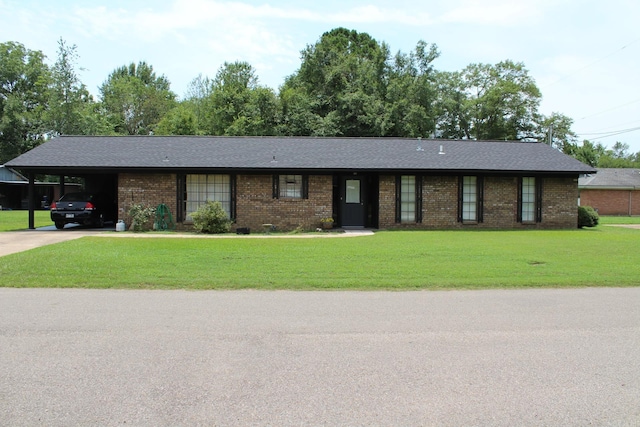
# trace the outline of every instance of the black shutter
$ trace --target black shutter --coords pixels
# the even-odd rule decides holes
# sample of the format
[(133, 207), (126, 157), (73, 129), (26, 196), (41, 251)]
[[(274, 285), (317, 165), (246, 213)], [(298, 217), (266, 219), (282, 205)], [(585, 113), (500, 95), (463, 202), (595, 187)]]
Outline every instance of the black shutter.
[(536, 182), (535, 180), (536, 188), (536, 201), (535, 199), (536, 207), (536, 222), (540, 223), (541, 221), (542, 223), (542, 201), (543, 191), (542, 178), (540, 177), (536, 177)]
[(401, 176), (397, 174), (395, 184), (395, 222), (400, 224), (401, 220)]
[(176, 222), (184, 222), (186, 215), (185, 216), (186, 207), (186, 196), (187, 198), (186, 189), (186, 176), (183, 174), (176, 174), (176, 181)]
[(464, 178), (463, 176), (459, 176), (458, 185), (458, 206), (457, 219), (458, 223), (463, 221), (462, 216), (463, 218), (462, 212), (463, 214), (463, 184)]
[(237, 175), (233, 174), (230, 177), (230, 219), (234, 222), (236, 221), (237, 197)]
[(484, 207), (483, 209), (484, 195), (484, 177), (478, 176), (476, 181), (477, 187), (477, 219), (478, 223), (483, 223), (483, 215)]
[(517, 180), (517, 222), (521, 223), (522, 221), (522, 210), (523, 204), (522, 195), (523, 177), (518, 177)]
[(302, 175), (302, 184), (301, 182), (302, 188), (302, 195), (301, 195), (303, 199), (308, 199), (309, 197), (309, 179), (308, 175)]
[(273, 175), (272, 178), (272, 198), (277, 199), (279, 198), (279, 176), (277, 175)]
[(423, 217), (423, 176), (419, 175), (415, 177), (416, 181), (416, 223), (422, 223)]

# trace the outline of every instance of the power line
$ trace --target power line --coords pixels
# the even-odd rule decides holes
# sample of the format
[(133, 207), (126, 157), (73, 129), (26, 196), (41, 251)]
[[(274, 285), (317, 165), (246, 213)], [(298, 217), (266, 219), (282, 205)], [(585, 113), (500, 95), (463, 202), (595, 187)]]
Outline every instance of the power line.
[(542, 87), (542, 89), (546, 88), (553, 85), (586, 69), (614, 55), (635, 43), (640, 41), (640, 37), (630, 42), (618, 49), (605, 56), (594, 61), (570, 73), (565, 75), (557, 80)]
[(613, 111), (618, 109), (635, 103), (640, 102), (640, 99), (636, 99), (636, 100), (617, 106), (586, 116), (579, 119), (577, 120), (582, 120), (596, 116), (608, 112)]
[[(633, 128), (616, 131), (593, 138), (590, 140), (597, 140), (604, 139), (609, 137), (618, 135), (626, 133), (634, 132), (640, 130), (640, 127), (637, 127)], [(589, 134), (579, 134), (582, 135), (591, 135)]]

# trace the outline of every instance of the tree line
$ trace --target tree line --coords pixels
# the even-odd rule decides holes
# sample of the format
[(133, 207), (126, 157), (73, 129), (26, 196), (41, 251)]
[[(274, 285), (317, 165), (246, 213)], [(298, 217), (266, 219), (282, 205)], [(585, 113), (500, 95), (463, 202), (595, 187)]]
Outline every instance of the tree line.
[(99, 88), (99, 99), (93, 98), (79, 77), (77, 47), (59, 39), (56, 62), (51, 66), (46, 65), (44, 53), (29, 49), (17, 42), (0, 43), (0, 164), (57, 135), (220, 135), (409, 137), (547, 142), (592, 166), (609, 167), (637, 167), (640, 163), (640, 153), (632, 154), (626, 144), (618, 143), (611, 149), (588, 141), (578, 142), (569, 117), (559, 113), (546, 116), (538, 112), (542, 94), (523, 63), (507, 60), (494, 64), (471, 64), (460, 71), (438, 71), (433, 64), (440, 55), (437, 45), (419, 41), (411, 52), (392, 54), (388, 45), (377, 41), (368, 34), (342, 28), (337, 28), (323, 34), (318, 41), (302, 50), (300, 68), (286, 79), (277, 91), (260, 84), (256, 71), (248, 62), (224, 62), (214, 77), (199, 75), (192, 80), (182, 98), (172, 91), (169, 80), (146, 62), (133, 63), (113, 69)]

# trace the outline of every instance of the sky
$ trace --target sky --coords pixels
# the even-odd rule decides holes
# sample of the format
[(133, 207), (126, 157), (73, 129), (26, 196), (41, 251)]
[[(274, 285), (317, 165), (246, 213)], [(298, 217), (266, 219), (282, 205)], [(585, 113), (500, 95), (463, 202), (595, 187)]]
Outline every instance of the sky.
[(115, 68), (144, 60), (170, 81), (172, 90), (180, 97), (184, 96), (190, 82), (200, 74), (213, 78), (224, 62), (247, 61), (256, 69), (260, 84), (276, 89), (300, 67), (300, 50), (317, 42), (323, 33), (340, 26), (367, 33), (379, 42), (385, 42), (393, 52), (410, 52), (420, 40), (437, 45), (441, 55), (433, 64), (438, 71), (458, 71), (473, 63), (495, 64), (506, 59), (524, 63), (543, 94), (539, 112), (548, 115), (556, 111), (574, 119), (573, 129), (579, 137), (611, 147), (617, 141), (628, 144), (632, 153), (640, 151), (640, 2), (636, 0), (595, 1), (591, 0), (399, 0), (392, 1), (364, 0), (347, 1), (259, 0), (222, 1), (218, 0), (91, 0), (0, 0), (0, 42), (17, 41), (29, 49), (43, 51), (49, 64), (55, 63), (59, 39), (77, 47), (79, 76), (91, 93), (98, 97), (100, 86)]

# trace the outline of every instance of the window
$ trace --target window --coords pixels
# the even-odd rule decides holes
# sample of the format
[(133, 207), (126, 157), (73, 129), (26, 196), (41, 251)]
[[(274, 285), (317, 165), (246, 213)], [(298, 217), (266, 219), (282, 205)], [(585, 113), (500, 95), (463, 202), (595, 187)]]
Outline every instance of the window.
[(477, 221), (477, 177), (473, 176), (463, 176), (462, 215), (462, 221)]
[(401, 201), (400, 218), (400, 223), (411, 223), (416, 221), (416, 181), (415, 176), (401, 176), (401, 193), (400, 197)]
[(303, 199), (308, 198), (308, 178), (304, 175), (273, 175), (273, 198), (280, 198)]
[(528, 222), (530, 223), (542, 221), (542, 211), (541, 207), (542, 197), (542, 179), (534, 177), (521, 177), (518, 189), (518, 222)]
[(191, 214), (208, 201), (219, 201), (226, 212), (231, 218), (231, 180), (229, 175), (215, 174), (199, 174), (195, 175), (186, 175), (185, 184), (185, 211), (187, 220), (191, 220)]
[(463, 222), (476, 223), (483, 222), (483, 178), (476, 176), (461, 176), (459, 183), (459, 193), (458, 216), (458, 221)]
[(422, 222), (422, 176), (404, 175), (402, 176), (396, 176), (396, 223), (418, 223)]
[(522, 177), (522, 185), (521, 189), (522, 193), (521, 212), (521, 222), (535, 222), (536, 218), (535, 216), (536, 210), (536, 186), (534, 177)]

